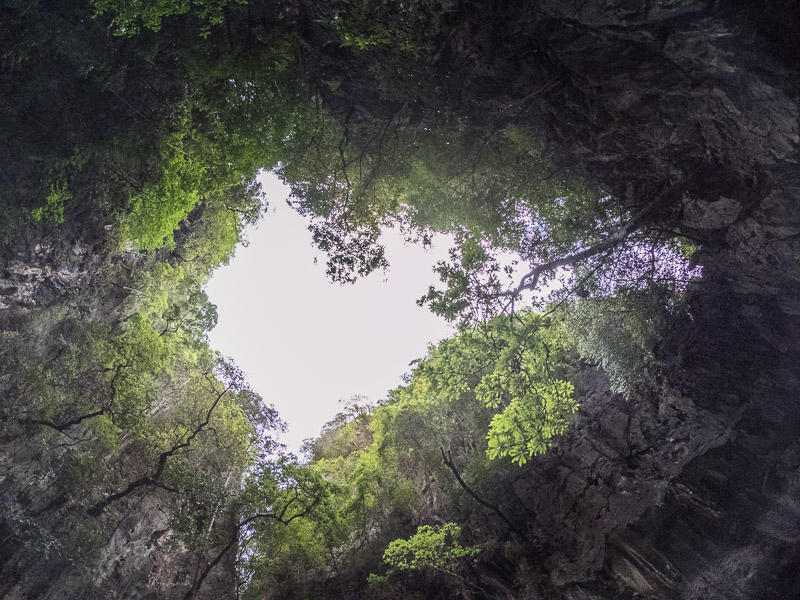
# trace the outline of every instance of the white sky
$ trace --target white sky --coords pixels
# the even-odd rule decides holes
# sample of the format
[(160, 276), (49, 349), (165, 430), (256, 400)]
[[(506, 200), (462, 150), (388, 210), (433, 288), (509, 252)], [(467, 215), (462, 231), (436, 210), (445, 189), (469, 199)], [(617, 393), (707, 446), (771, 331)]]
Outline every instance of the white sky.
[(453, 334), (450, 325), (414, 303), (437, 278), (431, 267), (448, 253), (449, 239), (436, 240), (432, 251), (405, 244), (394, 230), (383, 234), (390, 268), (386, 274), (376, 272), (352, 285), (343, 286), (329, 282), (325, 274), (324, 257), (312, 246), (306, 220), (284, 203), (290, 192), (274, 175), (266, 173), (260, 178), (271, 208), (258, 227), (248, 232), (249, 247), (239, 247), (229, 266), (218, 269), (205, 289), (218, 308), (219, 322), (209, 336), (212, 347), (230, 357), (242, 368), (254, 390), (277, 408), (290, 430), (280, 438), (295, 453), (305, 438), (316, 437), (322, 425), (340, 410), (339, 400), (360, 394), (376, 401), (385, 397), (386, 392), (401, 383), (400, 375), (409, 371), (409, 362), (424, 356), (428, 345)]

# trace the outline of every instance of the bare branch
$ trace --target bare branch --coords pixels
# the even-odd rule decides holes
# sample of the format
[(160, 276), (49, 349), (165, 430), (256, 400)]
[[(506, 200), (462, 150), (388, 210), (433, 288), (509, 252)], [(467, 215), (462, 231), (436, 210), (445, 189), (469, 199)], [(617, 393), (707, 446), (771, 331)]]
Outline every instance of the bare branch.
[(628, 238), (642, 223), (664, 199), (667, 195), (675, 191), (677, 184), (666, 188), (615, 232), (599, 242), (583, 250), (536, 266), (522, 278), (517, 286), (511, 290), (498, 293), (497, 297), (510, 296), (512, 300), (518, 297), (524, 290), (535, 290), (542, 275), (547, 272), (552, 272), (560, 267), (571, 266), (615, 247), (625, 242)]
[(228, 392), (231, 388), (227, 387), (219, 393), (208, 410), (204, 421), (198, 425), (184, 441), (175, 444), (168, 450), (161, 453), (155, 471), (151, 474), (140, 478), (132, 482), (124, 489), (108, 496), (87, 510), (87, 514), (97, 517), (111, 504), (129, 495), (141, 487), (146, 486), (160, 485), (160, 480), (166, 467), (168, 459), (184, 449), (188, 448), (192, 442), (209, 424), (213, 413), (219, 402)]
[(450, 451), (446, 455), (443, 446), (440, 449), (444, 464), (450, 469), (460, 486), (475, 500), (483, 506), (489, 509), (497, 515), (511, 531), (520, 537), (524, 542), (530, 542), (525, 533), (515, 526), (513, 522), (506, 516), (498, 506), (489, 502), (482, 498), (466, 484), (460, 475), (454, 463)]

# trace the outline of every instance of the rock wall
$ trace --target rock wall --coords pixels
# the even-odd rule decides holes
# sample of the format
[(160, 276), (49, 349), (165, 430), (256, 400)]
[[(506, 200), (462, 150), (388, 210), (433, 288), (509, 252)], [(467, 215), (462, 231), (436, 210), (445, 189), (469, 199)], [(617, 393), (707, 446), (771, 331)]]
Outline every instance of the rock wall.
[[(45, 427), (26, 424), (25, 395), (29, 391), (17, 389), (9, 360), (9, 346), (20, 338), (41, 340), (28, 349), (31, 361), (47, 364), (46, 340), (60, 336), (60, 322), (72, 318), (112, 324), (124, 319), (125, 301), (131, 292), (127, 278), (135, 267), (154, 261), (155, 256), (132, 251), (111, 258), (100, 243), (83, 245), (67, 237), (23, 232), (16, 247), (6, 250), (0, 265), (0, 372), (0, 469), (0, 597), (11, 600), (134, 599), (182, 599), (208, 561), (203, 551), (188, 548), (176, 539), (170, 522), (178, 506), (172, 493), (156, 487), (121, 501), (98, 518), (87, 517), (85, 508), (63, 492), (59, 477), (59, 456), (84, 434), (80, 426), (70, 429), (67, 436)], [(196, 599), (231, 598), (234, 592), (232, 554), (209, 576)], [(111, 471), (127, 468), (135, 472), (145, 467), (123, 453), (106, 455), (104, 468)], [(91, 497), (101, 490), (82, 490)]]
[[(509, 36), (494, 45), (518, 49), (528, 43), (530, 61), (540, 61), (542, 75), (527, 67), (503, 73), (486, 61), (484, 71), (505, 78), (498, 88), (509, 91), (508, 105), (528, 98), (528, 115), (547, 131), (563, 166), (586, 173), (638, 211), (659, 197), (646, 226), (683, 233), (702, 247), (693, 260), (703, 267), (703, 278), (692, 285), (689, 295), (690, 322), (668, 334), (660, 359), (674, 367), (660, 380), (647, 382), (631, 400), (611, 395), (602, 379), (584, 370), (577, 385), (581, 406), (572, 429), (549, 455), (536, 459), (516, 485), (516, 498), (508, 500), (506, 510), (528, 519), (537, 549), (530, 557), (549, 584), (529, 590), (531, 597), (583, 599), (614, 598), (774, 599), (800, 597), (800, 404), (800, 199), (797, 31), (800, 9), (795, 1), (748, 6), (737, 2), (610, 0), (587, 2), (544, 1), (517, 6)], [(490, 44), (492, 20), (469, 22), (473, 38)]]

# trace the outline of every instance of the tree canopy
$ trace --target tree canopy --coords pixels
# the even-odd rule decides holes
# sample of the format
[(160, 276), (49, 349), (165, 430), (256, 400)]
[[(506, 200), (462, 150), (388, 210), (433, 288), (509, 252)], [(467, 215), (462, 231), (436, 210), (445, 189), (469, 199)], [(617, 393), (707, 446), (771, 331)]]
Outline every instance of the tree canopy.
[[(554, 141), (564, 124), (554, 116), (552, 90), (577, 88), (561, 58), (547, 45), (544, 25), (525, 31), (532, 7), (487, 11), (488, 25), (476, 12), (434, 2), (300, 2), (254, 0), (16, 1), (0, 9), (0, 158), (0, 242), (4, 255), (42, 252), (29, 239), (51, 240), (53, 259), (75, 267), (69, 253), (86, 246), (99, 258), (81, 271), (91, 284), (36, 303), (19, 301), (1, 351), (2, 433), (44, 464), (42, 499), (28, 490), (5, 498), (4, 537), (22, 542), (13, 569), (35, 564), (39, 547), (58, 554), (66, 566), (75, 550), (95, 548), (112, 537), (111, 521), (150, 500), (167, 514), (161, 528), (198, 561), (186, 597), (199, 596), (228, 561), (242, 597), (267, 597), (273, 588), (295, 589), (309, 573), (333, 572), (340, 583), (391, 566), (400, 571), (446, 570), (464, 585), (477, 585), (465, 573), (478, 545), (460, 546), (459, 531), (474, 506), (518, 544), (528, 542), (528, 531), (510, 518), (497, 487), (513, 480), (509, 463), (524, 468), (559, 442), (580, 404), (571, 376), (579, 359), (600, 363), (617, 391), (628, 393), (660, 367), (660, 331), (687, 318), (682, 301), (693, 271), (688, 233), (676, 229), (674, 204), (686, 190), (666, 178), (648, 186), (631, 175), (628, 188), (605, 189), (589, 169), (567, 163)], [(426, 244), (437, 231), (453, 234), (455, 244), (421, 303), (459, 326), (459, 334), (430, 349), (406, 381), (375, 408), (355, 401), (310, 444), (308, 464), (282, 452), (273, 438), (281, 419), (249, 386), (233, 363), (210, 350), (205, 336), (217, 317), (202, 288), (213, 270), (226, 263), (268, 204), (255, 179), (261, 169), (274, 170), (292, 188), (292, 206), (308, 219), (314, 242), (326, 254), (330, 279), (344, 284), (388, 266), (379, 237), (387, 227), (398, 227), (410, 241)], [(435, 484), (460, 522), (412, 527), (432, 514), (418, 489)], [(407, 575), (397, 576), (398, 589), (419, 592)], [(489, 65), (487, 57), (502, 46), (506, 63)], [(507, 72), (517, 63), (526, 70), (519, 80)], [(486, 563), (504, 551), (488, 548)], [(16, 299), (16, 286), (0, 292)]]

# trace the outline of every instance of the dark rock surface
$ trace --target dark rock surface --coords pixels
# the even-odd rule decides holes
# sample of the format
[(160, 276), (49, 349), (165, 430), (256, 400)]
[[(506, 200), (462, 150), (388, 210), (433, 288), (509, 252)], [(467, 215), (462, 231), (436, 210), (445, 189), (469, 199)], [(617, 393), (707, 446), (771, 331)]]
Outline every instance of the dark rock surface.
[(628, 400), (610, 394), (604, 381), (586, 370), (579, 378), (580, 409), (573, 428), (552, 453), (534, 461), (514, 490), (524, 513), (510, 500), (506, 511), (536, 515), (529, 529), (542, 549), (530, 558), (549, 576), (550, 588), (530, 593), (545, 598), (617, 598), (776, 599), (800, 597), (800, 403), (800, 193), (797, 35), (800, 12), (795, 1), (749, 7), (735, 2), (612, 0), (588, 3), (555, 1), (532, 3), (517, 16), (531, 46), (546, 56), (546, 75), (537, 80), (524, 69), (507, 74), (506, 88), (525, 98), (553, 78), (530, 109), (549, 132), (562, 164), (589, 174), (637, 210), (661, 195), (649, 225), (685, 232), (703, 247), (694, 258), (704, 275), (690, 290), (691, 323), (674, 333), (662, 359), (674, 366), (662, 381), (652, 381)]

